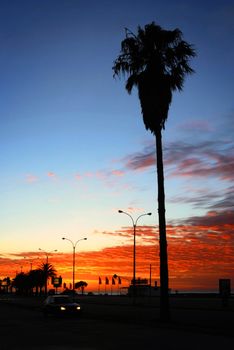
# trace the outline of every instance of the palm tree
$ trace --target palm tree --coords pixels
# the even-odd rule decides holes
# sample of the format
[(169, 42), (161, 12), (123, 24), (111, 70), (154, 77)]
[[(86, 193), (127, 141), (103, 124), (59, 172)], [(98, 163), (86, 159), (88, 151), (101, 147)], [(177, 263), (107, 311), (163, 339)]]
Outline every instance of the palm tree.
[(47, 295), (47, 284), (48, 278), (52, 277), (51, 278), (56, 276), (56, 270), (53, 266), (52, 264), (48, 263), (42, 263), (39, 269), (40, 272), (41, 270), (42, 278), (44, 281), (45, 291), (45, 295)]
[(143, 30), (139, 25), (137, 35), (126, 29), (126, 36), (121, 45), (121, 50), (120, 54), (115, 61), (113, 66), (114, 76), (127, 75), (126, 85), (126, 89), (129, 94), (132, 92), (133, 87), (137, 87), (144, 123), (147, 130), (149, 129), (156, 139), (157, 176), (158, 192), (158, 207), (160, 251), (160, 283), (161, 287), (160, 308), (160, 316), (161, 320), (168, 321), (170, 317), (168, 289), (168, 264), (166, 230), (165, 209), (164, 176), (162, 146), (162, 129), (164, 129), (172, 99), (172, 94), (174, 90), (182, 91), (184, 79), (187, 74), (193, 73), (193, 69), (189, 65), (189, 59), (195, 55), (194, 48), (182, 39), (182, 33), (179, 29), (171, 30), (165, 30), (153, 22), (144, 26)]
[(81, 289), (82, 295), (84, 294), (84, 290), (88, 285), (88, 283), (84, 281), (80, 281), (75, 283), (75, 288), (77, 289)]

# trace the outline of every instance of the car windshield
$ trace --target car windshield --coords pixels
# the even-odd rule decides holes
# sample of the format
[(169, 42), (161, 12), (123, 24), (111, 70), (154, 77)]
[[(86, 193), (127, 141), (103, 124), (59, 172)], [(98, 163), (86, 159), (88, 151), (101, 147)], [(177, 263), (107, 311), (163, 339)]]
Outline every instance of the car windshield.
[(59, 298), (54, 298), (53, 301), (54, 303), (59, 304), (64, 304), (71, 303), (72, 301), (72, 299), (71, 298), (63, 297), (57, 297)]

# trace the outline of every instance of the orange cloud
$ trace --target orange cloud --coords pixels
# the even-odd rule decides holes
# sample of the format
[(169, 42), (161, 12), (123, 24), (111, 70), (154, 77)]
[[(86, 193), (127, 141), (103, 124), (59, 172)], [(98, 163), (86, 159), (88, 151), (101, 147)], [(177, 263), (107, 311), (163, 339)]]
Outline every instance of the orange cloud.
[[(223, 278), (233, 278), (234, 274), (234, 222), (221, 222), (221, 218), (226, 221), (224, 216), (209, 212), (202, 223), (198, 220), (193, 220), (189, 223), (183, 222), (176, 226), (171, 224), (167, 226), (167, 231), (170, 287), (174, 290), (209, 290), (218, 291), (218, 279)], [(112, 235), (120, 236), (123, 240), (123, 245), (110, 247), (97, 251), (79, 252), (76, 264), (76, 280), (86, 280), (89, 286), (87, 290), (97, 290), (99, 275), (103, 280), (106, 276), (110, 278), (115, 274), (123, 277), (123, 286), (127, 286), (132, 278), (133, 264), (133, 230), (130, 226), (114, 232), (103, 232), (103, 235)], [(159, 235), (157, 227), (147, 226), (138, 226), (136, 234), (136, 277), (148, 278), (151, 270), (153, 283), (159, 280)], [(9, 276), (14, 278), (16, 271), (20, 272), (21, 266), (24, 272), (29, 271), (31, 263), (34, 269), (45, 260), (43, 255), (38, 261), (38, 252), (23, 252), (16, 255), (0, 256), (0, 264), (1, 278)], [(56, 252), (49, 257), (49, 261), (55, 266), (57, 273), (63, 277), (64, 282), (70, 283), (72, 279), (72, 253)], [(210, 220), (209, 225), (205, 224), (205, 219)]]

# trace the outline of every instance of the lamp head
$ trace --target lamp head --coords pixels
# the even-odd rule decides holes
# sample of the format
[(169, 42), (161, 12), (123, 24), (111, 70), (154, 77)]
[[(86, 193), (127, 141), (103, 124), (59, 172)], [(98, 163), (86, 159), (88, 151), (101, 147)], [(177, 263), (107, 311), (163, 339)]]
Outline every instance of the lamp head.
[(84, 240), (87, 240), (87, 238), (84, 238)]
[(153, 214), (151, 212), (146, 214), (149, 215), (149, 216)]
[(62, 240), (65, 240), (65, 237), (62, 237)]
[(118, 210), (119, 213), (123, 213), (123, 211), (122, 210)]

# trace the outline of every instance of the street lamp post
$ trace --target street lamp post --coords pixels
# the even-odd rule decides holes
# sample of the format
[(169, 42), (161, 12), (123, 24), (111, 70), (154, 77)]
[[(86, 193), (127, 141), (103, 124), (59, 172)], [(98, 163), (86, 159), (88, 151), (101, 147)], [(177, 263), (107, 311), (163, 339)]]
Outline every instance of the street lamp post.
[(73, 294), (75, 290), (75, 254), (76, 246), (78, 242), (83, 240), (87, 240), (87, 238), (84, 238), (77, 240), (74, 244), (73, 241), (67, 238), (64, 237), (61, 239), (69, 241), (72, 245), (73, 249)]
[(121, 213), (125, 214), (130, 217), (131, 220), (133, 225), (133, 236), (134, 240), (133, 247), (133, 301), (135, 304), (136, 288), (136, 228), (139, 217), (140, 218), (144, 216), (150, 215), (153, 213), (148, 213), (142, 214), (136, 218), (135, 222), (133, 218), (129, 213), (128, 213), (124, 211), (120, 210), (117, 211), (120, 213)]
[(43, 249), (39, 248), (39, 250), (45, 253), (46, 257), (46, 263), (48, 266), (48, 258), (49, 254), (53, 252), (57, 252), (57, 249), (53, 250), (49, 252), (44, 251)]

